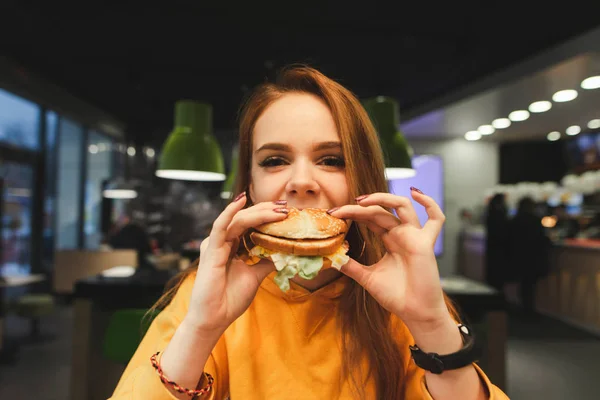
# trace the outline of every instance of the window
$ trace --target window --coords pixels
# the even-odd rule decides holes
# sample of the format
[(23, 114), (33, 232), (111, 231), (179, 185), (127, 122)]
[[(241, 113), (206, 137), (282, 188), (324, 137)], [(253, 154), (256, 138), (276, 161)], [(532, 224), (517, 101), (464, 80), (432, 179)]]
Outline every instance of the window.
[(15, 146), (33, 150), (39, 150), (39, 128), (40, 108), (35, 104), (1, 89), (0, 90), (0, 142), (4, 142)]
[(33, 212), (33, 203), (32, 199), (34, 176), (34, 169), (31, 165), (3, 160), (3, 173), (2, 191), (3, 195), (1, 199), (3, 214), (1, 235), (2, 245), (2, 259), (0, 265), (0, 275), (8, 276), (15, 275), (28, 275), (31, 270), (31, 225)]
[(90, 249), (95, 249), (99, 247), (102, 237), (101, 227), (102, 207), (102, 189), (103, 181), (110, 179), (112, 176), (112, 153), (113, 140), (95, 131), (91, 131), (88, 138), (87, 154), (87, 176), (85, 192), (85, 222), (84, 226), (85, 234), (85, 248)]
[(80, 213), (80, 185), (83, 171), (81, 170), (83, 153), (82, 148), (84, 137), (84, 132), (81, 126), (65, 118), (60, 118), (59, 127), (57, 186), (57, 214), (56, 249), (71, 249), (78, 248)]
[(44, 206), (42, 229), (43, 227), (42, 256), (43, 267), (49, 271), (52, 269), (54, 252), (54, 224), (56, 216), (56, 190), (57, 186), (56, 182), (57, 170), (57, 142), (58, 116), (53, 110), (46, 112), (46, 157), (44, 170), (45, 170)]

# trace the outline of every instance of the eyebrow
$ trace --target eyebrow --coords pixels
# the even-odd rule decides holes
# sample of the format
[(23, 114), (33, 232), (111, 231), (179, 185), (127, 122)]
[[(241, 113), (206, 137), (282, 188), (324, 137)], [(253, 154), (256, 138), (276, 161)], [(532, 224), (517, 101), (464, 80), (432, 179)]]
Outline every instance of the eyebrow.
[[(265, 150), (274, 150), (278, 151), (291, 152), (291, 147), (284, 143), (278, 143), (272, 142), (274, 143), (267, 143), (263, 145), (254, 152), (258, 153)], [(327, 142), (321, 142), (313, 146), (313, 151), (319, 151), (331, 149), (341, 149), (341, 143), (336, 141), (329, 141)]]

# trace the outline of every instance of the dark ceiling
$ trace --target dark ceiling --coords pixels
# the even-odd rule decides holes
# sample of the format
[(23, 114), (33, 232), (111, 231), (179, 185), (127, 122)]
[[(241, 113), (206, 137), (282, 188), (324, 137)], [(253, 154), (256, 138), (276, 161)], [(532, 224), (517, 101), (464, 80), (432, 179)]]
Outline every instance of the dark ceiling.
[(289, 63), (302, 62), (316, 67), (348, 87), (361, 97), (383, 94), (396, 97), (405, 111), (597, 26), (597, 13), (587, 8), (546, 7), (523, 13), (522, 6), (514, 10), (504, 6), (478, 6), (461, 12), (455, 8), (443, 10), (433, 3), (399, 2), (411, 6), (402, 8), (363, 1), (354, 6), (346, 2), (283, 1), (275, 2), (248, 2), (232, 1), (219, 3), (163, 1), (155, 4), (120, 2), (113, 7), (98, 1), (81, 3), (85, 8), (60, 8), (55, 1), (33, 6), (30, 1), (4, 1), (2, 30), (6, 30), (1, 51), (27, 69), (64, 88), (76, 96), (104, 110), (127, 124), (127, 133), (142, 143), (160, 143), (172, 127), (172, 108), (176, 99), (189, 98), (209, 102), (214, 106), (215, 131), (234, 129), (237, 109), (246, 91), (275, 73), (277, 69)]

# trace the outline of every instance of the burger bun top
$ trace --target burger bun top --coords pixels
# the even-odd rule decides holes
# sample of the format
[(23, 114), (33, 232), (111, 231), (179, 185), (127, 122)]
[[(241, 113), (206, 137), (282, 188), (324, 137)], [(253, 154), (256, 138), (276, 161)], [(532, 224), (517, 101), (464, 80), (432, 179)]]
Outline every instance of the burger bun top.
[(334, 217), (328, 214), (325, 209), (311, 208), (306, 208), (301, 210), (291, 207), (287, 217), (283, 220), (261, 225), (255, 228), (258, 232), (273, 236), (290, 239), (325, 239), (347, 233), (348, 225), (344, 220)]

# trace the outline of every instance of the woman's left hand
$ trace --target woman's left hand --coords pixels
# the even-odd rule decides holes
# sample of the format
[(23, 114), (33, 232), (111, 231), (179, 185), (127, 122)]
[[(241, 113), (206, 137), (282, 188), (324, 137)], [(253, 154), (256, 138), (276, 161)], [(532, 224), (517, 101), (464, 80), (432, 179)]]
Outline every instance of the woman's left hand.
[[(450, 316), (444, 300), (434, 249), (435, 242), (446, 218), (440, 208), (432, 198), (423, 194), (417, 189), (411, 188), (411, 194), (415, 201), (425, 207), (429, 220), (422, 226), (409, 198), (386, 193), (375, 193), (357, 198), (357, 205), (347, 205), (330, 211), (332, 216), (365, 224), (372, 231), (380, 236), (387, 252), (380, 261), (370, 266), (365, 266), (352, 259), (340, 270), (359, 283), (386, 309), (400, 318), (409, 326), (432, 326), (447, 322)], [(395, 209), (397, 217), (384, 208)]]

